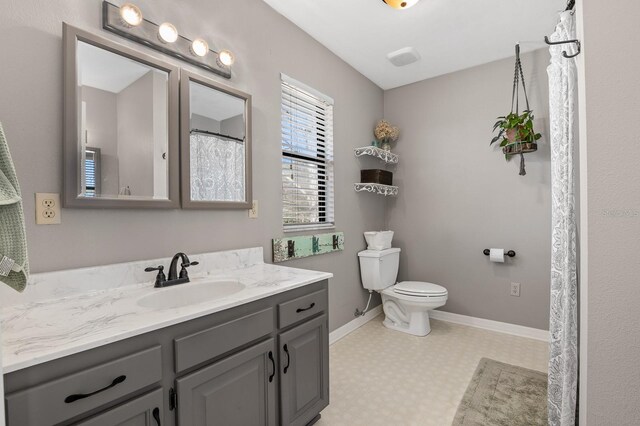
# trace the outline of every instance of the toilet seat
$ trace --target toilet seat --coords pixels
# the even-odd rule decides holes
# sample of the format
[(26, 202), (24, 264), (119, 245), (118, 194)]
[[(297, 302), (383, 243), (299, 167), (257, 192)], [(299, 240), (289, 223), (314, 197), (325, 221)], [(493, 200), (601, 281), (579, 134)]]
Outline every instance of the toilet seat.
[(435, 284), (426, 282), (408, 281), (404, 281), (393, 286), (394, 293), (408, 296), (429, 298), (432, 297), (440, 297), (449, 295), (445, 287)]

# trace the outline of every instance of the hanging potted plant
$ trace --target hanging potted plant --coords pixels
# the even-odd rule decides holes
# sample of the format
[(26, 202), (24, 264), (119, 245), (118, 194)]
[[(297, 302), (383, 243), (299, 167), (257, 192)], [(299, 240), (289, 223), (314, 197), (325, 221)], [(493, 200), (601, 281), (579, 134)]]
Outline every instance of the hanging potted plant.
[(500, 144), (504, 154), (508, 157), (515, 154), (527, 153), (536, 151), (537, 147), (536, 141), (543, 136), (539, 133), (535, 133), (533, 126), (534, 117), (532, 111), (526, 109), (522, 114), (512, 113), (506, 116), (498, 117), (498, 121), (494, 125), (494, 132), (500, 128), (499, 134), (492, 139), (491, 144), (495, 143), (501, 139)]
[[(520, 176), (526, 175), (524, 158), (524, 154), (537, 151), (537, 141), (543, 136), (539, 133), (536, 133), (533, 126), (534, 118), (533, 111), (530, 109), (519, 52), (520, 53), (519, 45), (516, 45), (516, 59), (511, 111), (508, 115), (499, 117), (493, 128), (494, 133), (499, 130), (498, 134), (491, 140), (490, 145), (500, 141), (500, 146), (507, 162), (514, 155), (520, 155), (521, 160), (520, 167)], [(520, 81), (522, 84), (522, 89), (524, 93), (526, 104), (526, 108), (521, 115), (519, 112), (519, 103)]]

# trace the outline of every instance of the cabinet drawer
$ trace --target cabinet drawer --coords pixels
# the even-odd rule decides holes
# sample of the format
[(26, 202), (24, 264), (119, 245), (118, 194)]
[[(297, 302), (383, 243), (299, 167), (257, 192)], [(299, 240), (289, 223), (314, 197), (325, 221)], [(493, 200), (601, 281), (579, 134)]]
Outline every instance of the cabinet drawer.
[(160, 381), (162, 377), (161, 362), (161, 347), (157, 346), (152, 348), (90, 368), (38, 386), (10, 394), (5, 397), (8, 425), (26, 426), (52, 425), (72, 418), (102, 406), (136, 391)]
[(235, 349), (269, 334), (274, 330), (273, 308), (269, 308), (231, 321), (175, 340), (174, 344), (175, 350), (175, 364), (176, 374)]
[(163, 405), (163, 389), (159, 389), (140, 397), (127, 402), (82, 422), (75, 424), (75, 426), (121, 426), (148, 425), (161, 426), (164, 424)]
[(322, 290), (292, 300), (278, 305), (278, 314), (279, 312), (278, 322), (279, 328), (283, 328), (295, 323), (306, 318), (310, 317), (327, 309), (327, 290)]

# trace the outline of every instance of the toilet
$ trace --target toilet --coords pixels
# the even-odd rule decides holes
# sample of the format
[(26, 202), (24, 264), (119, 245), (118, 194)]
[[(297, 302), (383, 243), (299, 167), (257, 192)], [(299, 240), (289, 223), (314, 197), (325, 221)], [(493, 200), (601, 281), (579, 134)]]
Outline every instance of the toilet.
[(430, 332), (429, 311), (445, 305), (448, 295), (446, 288), (436, 284), (414, 281), (407, 281), (396, 283), (399, 265), (400, 248), (391, 248), (383, 250), (365, 250), (358, 253), (363, 287), (369, 290), (381, 293), (385, 318), (383, 323), (387, 328), (418, 336), (427, 336)]

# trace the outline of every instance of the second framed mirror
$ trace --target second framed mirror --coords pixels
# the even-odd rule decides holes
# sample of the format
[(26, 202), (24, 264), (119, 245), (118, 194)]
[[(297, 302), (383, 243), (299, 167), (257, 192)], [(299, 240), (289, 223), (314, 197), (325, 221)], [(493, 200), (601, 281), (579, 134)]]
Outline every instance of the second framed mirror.
[(181, 140), (181, 195), (183, 208), (206, 209), (250, 209), (252, 204), (251, 153), (251, 96), (210, 79), (182, 69), (180, 88)]

